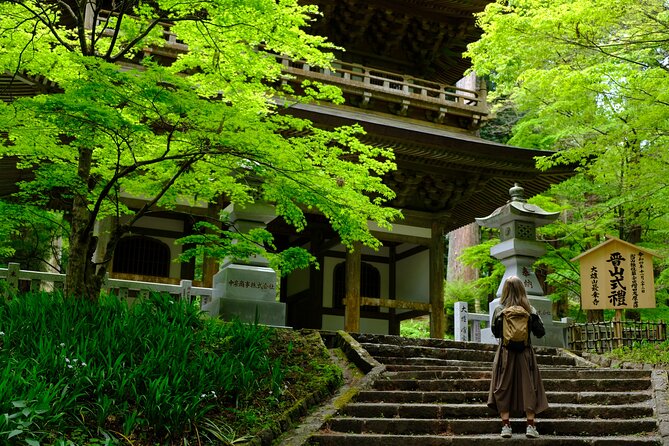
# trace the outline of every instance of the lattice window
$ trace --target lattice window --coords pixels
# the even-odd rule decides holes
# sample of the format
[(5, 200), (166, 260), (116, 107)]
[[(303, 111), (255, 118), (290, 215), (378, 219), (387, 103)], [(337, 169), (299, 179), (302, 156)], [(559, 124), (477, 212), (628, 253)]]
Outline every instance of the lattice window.
[(533, 240), (535, 237), (535, 230), (534, 225), (530, 224), (522, 223), (517, 223), (516, 232), (516, 237), (522, 239), (529, 240)]
[(113, 271), (117, 273), (122, 273), (163, 277), (169, 277), (170, 264), (171, 258), (169, 246), (158, 240), (144, 236), (129, 236), (121, 239), (114, 253), (113, 266)]

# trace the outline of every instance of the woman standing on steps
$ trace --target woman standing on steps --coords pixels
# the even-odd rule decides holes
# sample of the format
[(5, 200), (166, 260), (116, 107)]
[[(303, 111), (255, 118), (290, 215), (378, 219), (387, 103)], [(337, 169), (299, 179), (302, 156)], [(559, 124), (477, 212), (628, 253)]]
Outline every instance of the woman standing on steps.
[(511, 276), (505, 281), (499, 306), (493, 313), (492, 331), (495, 337), (501, 339), (493, 363), (492, 376), (487, 405), (499, 414), (503, 424), (501, 434), (502, 438), (510, 438), (512, 434), (509, 415), (525, 414), (527, 419), (526, 437), (531, 438), (539, 438), (535, 425), (535, 415), (549, 408), (535, 354), (530, 341), (530, 332), (539, 339), (546, 333), (543, 324), (535, 309), (530, 305), (523, 282), (517, 276)]

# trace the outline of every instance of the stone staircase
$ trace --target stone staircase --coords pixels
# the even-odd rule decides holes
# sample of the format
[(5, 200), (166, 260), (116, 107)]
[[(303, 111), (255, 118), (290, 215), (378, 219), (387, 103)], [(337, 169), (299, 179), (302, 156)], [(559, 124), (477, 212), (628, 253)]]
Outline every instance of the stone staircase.
[(433, 339), (412, 339), (393, 336), (359, 334), (354, 336), (361, 347), (383, 366), (376, 366), (381, 371), (368, 388), (364, 389), (326, 421), (319, 431), (309, 438), (307, 445), (330, 446), (388, 446), (487, 445), (529, 442), (538, 445), (663, 445), (659, 430), (651, 371), (598, 368), (584, 360), (554, 348), (537, 347), (536, 352), (548, 398), (551, 408), (537, 417), (537, 428), (541, 435), (540, 439), (526, 439), (524, 419), (512, 420), (513, 438), (505, 440), (499, 436), (501, 425), (499, 418), (487, 408), (486, 403), (495, 346)]

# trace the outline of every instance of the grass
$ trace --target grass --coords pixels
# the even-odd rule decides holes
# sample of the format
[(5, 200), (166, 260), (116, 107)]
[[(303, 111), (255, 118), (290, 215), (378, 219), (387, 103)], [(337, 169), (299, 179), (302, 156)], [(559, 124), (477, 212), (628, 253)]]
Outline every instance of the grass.
[(60, 295), (41, 293), (0, 300), (0, 444), (82, 446), (103, 444), (160, 445), (235, 444), (263, 429), (275, 427), (281, 414), (328, 380), (335, 383), (342, 372), (332, 363), (322, 344), (299, 333), (237, 322), (227, 323), (203, 317), (193, 306), (157, 294), (130, 307), (112, 296), (96, 302), (64, 298)]
[(665, 341), (661, 343), (653, 343), (652, 342), (636, 342), (630, 347), (622, 347), (605, 354), (607, 357), (625, 362), (642, 363), (648, 364), (669, 366), (669, 341)]

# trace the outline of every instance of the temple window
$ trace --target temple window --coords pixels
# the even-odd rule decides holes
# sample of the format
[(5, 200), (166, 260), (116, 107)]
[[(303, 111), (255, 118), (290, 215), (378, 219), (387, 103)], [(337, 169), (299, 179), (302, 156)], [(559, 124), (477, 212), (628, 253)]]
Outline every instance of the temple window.
[(125, 237), (120, 240), (115, 252), (113, 262), (113, 272), (120, 273), (164, 277), (169, 277), (170, 265), (171, 257), (168, 245), (156, 239), (144, 236), (130, 236)]

